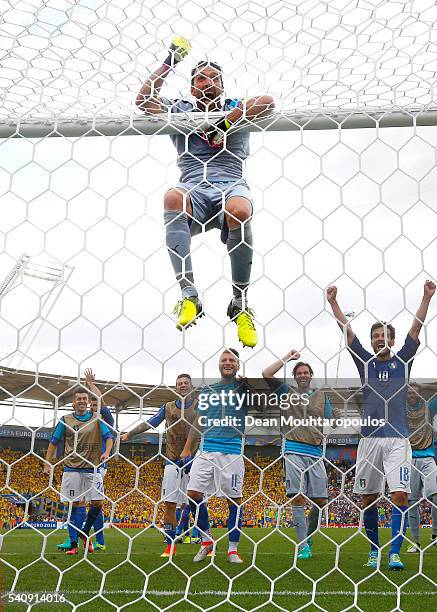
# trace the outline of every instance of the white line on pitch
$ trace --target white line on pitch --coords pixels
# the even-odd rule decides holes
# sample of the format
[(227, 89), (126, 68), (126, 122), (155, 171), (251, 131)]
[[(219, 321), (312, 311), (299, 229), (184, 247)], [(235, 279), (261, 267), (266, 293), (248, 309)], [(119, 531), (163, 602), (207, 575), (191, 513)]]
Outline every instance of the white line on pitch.
[[(168, 596), (185, 595), (185, 590), (176, 590), (172, 591), (166, 590), (150, 590), (145, 592), (145, 597), (150, 596)], [(259, 596), (270, 595), (271, 591), (254, 591), (246, 590), (244, 591), (231, 591), (230, 596)], [(312, 595), (313, 591), (296, 591), (286, 590), (284, 591), (274, 591), (272, 596), (303, 596)], [(142, 590), (121, 590), (106, 590), (102, 591), (102, 595), (142, 595)], [(200, 592), (189, 592), (187, 596), (228, 596), (228, 591), (209, 590)], [(352, 591), (337, 590), (339, 591), (316, 591), (316, 596), (350, 596), (356, 593)], [(397, 592), (377, 591), (358, 591), (358, 596), (382, 596), (395, 597)], [(437, 591), (402, 591), (400, 596), (433, 596), (437, 595)], [(86, 590), (64, 591), (60, 590), (59, 593), (65, 595), (91, 595), (95, 596), (99, 592), (96, 590)], [(31, 594), (42, 594), (37, 592), (25, 592)], [(8, 592), (4, 592), (3, 596), (8, 595)]]

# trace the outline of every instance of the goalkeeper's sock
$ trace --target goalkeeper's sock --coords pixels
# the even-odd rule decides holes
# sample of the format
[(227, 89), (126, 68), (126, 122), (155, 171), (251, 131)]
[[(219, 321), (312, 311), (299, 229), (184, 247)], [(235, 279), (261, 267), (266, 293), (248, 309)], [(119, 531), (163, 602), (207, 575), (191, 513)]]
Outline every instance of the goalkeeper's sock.
[(187, 532), (189, 524), (190, 508), (191, 507), (187, 504), (183, 507), (182, 511), (178, 524), (176, 531), (176, 535), (180, 535)]
[[(228, 526), (228, 531), (229, 545), (233, 544), (235, 546), (232, 550), (237, 550), (238, 543), (240, 539), (241, 534), (242, 522), (242, 507), (234, 504), (232, 504), (229, 509), (229, 514), (227, 528)], [(232, 552), (230, 548), (229, 547), (229, 552)]]
[(249, 220), (247, 222), (229, 230), (226, 244), (230, 259), (233, 288), (233, 306), (245, 311), (247, 306), (245, 296), (248, 287), (250, 282), (253, 254), (253, 242), (251, 226)]
[(182, 298), (197, 297), (197, 291), (194, 285), (194, 278), (190, 253), (191, 237), (187, 214), (181, 211), (166, 211), (164, 214), (164, 219), (166, 231), (166, 244), (175, 275), (182, 291)]
[(419, 534), (420, 524), (419, 507), (416, 500), (410, 500), (410, 505), (414, 503), (416, 504), (412, 507), (409, 507), (408, 512), (408, 520), (411, 532), (411, 538), (415, 544), (420, 544), (420, 536)]
[(432, 536), (437, 536), (437, 494), (432, 497), (432, 502), (433, 504), (431, 512), (432, 522)]
[(176, 530), (174, 526), (170, 523), (164, 525), (164, 529), (166, 537), (166, 543), (169, 545), (173, 544), (175, 540), (176, 536)]
[(407, 526), (407, 511), (408, 506), (394, 506), (392, 512), (391, 528), (392, 534), (392, 540), (390, 550), (390, 554), (394, 553), (399, 554), (404, 538)]
[(97, 517), (94, 523), (94, 529), (96, 536), (96, 542), (100, 545), (104, 546), (104, 519), (103, 510)]
[(378, 517), (378, 512), (376, 506), (372, 506), (372, 507), (364, 511), (364, 526), (367, 536), (370, 541), (372, 551), (378, 551), (379, 549)]
[(86, 519), (85, 524), (82, 530), (83, 531), (85, 535), (89, 536), (90, 531), (95, 522), (97, 518), (102, 512), (101, 508), (96, 506), (91, 506), (88, 511)]
[(307, 527), (305, 514), (305, 510), (304, 506), (296, 505), (293, 508), (292, 513), (293, 525), (297, 538), (298, 544), (300, 544), (306, 539), (307, 535)]
[(206, 504), (202, 501), (197, 504), (192, 500), (190, 500), (190, 508), (194, 518), (197, 512), (197, 519), (196, 523), (199, 530), (201, 534), (202, 541), (208, 541), (212, 538), (210, 530), (209, 519), (208, 512)]
[(310, 512), (308, 522), (308, 526), (307, 535), (310, 536), (319, 529), (319, 518), (321, 514), (322, 509), (317, 505), (313, 505)]

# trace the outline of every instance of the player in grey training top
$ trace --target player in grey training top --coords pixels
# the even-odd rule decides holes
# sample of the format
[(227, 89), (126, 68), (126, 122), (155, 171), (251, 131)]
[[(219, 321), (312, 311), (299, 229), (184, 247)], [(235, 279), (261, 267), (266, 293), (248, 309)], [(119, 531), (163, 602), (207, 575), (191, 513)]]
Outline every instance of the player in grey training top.
[(205, 60), (193, 68), (191, 75), (191, 98), (187, 100), (168, 100), (159, 95), (165, 79), (175, 65), (189, 53), (190, 43), (182, 38), (174, 38), (169, 55), (164, 64), (151, 74), (141, 89), (136, 100), (136, 105), (146, 113), (159, 113), (169, 110), (173, 113), (198, 112), (224, 112), (223, 117), (204, 131), (198, 131), (189, 135), (179, 134), (170, 136), (178, 153), (177, 164), (181, 171), (180, 181), (164, 195), (164, 217), (166, 229), (166, 242), (175, 274), (182, 291), (182, 298), (175, 309), (178, 313), (178, 329), (182, 330), (192, 325), (203, 312), (194, 281), (190, 252), (191, 236), (213, 228), (221, 229), (221, 239), (227, 246), (231, 264), (233, 291), (233, 298), (228, 308), (228, 316), (237, 323), (239, 338), (243, 345), (253, 347), (258, 341), (253, 319), (253, 313), (247, 304), (247, 290), (250, 280), (252, 260), (252, 236), (250, 224), (253, 203), (249, 188), (243, 177), (243, 163), (249, 154), (249, 134), (235, 129), (228, 132), (232, 126), (244, 118), (252, 119), (269, 114), (275, 108), (271, 96), (264, 95), (248, 99), (223, 99), (223, 83), (221, 66)]

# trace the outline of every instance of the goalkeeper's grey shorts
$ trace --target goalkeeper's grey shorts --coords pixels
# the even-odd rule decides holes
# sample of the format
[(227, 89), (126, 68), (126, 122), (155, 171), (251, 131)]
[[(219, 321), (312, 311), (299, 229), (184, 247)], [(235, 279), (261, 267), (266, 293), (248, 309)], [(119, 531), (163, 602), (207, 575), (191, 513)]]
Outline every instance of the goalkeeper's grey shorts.
[(285, 483), (286, 493), (288, 497), (292, 497), (298, 494), (303, 494), (310, 499), (328, 499), (328, 481), (325, 467), (322, 457), (318, 458), (291, 453), (286, 453), (284, 457), (285, 479)]
[(227, 225), (225, 221), (224, 211), (224, 207), (227, 201), (232, 197), (242, 197), (248, 200), (253, 208), (253, 199), (249, 188), (247, 184), (243, 179), (238, 181), (191, 183), (186, 183), (180, 182), (175, 185), (174, 189), (182, 189), (189, 192), (193, 213), (193, 219), (190, 220), (190, 232), (192, 236), (217, 228), (221, 231), (221, 239), (225, 244), (227, 240)]

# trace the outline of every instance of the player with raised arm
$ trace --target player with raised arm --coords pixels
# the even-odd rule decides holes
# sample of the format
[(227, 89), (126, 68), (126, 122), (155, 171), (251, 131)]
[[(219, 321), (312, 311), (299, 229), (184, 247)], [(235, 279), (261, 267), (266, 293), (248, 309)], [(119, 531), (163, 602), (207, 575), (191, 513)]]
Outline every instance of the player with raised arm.
[(193, 455), (193, 443), (198, 432), (202, 431), (200, 451), (193, 461), (190, 476), (188, 495), (192, 512), (202, 538), (201, 548), (194, 558), (194, 562), (201, 562), (213, 551), (214, 545), (205, 497), (213, 494), (218, 497), (226, 497), (229, 510), (227, 527), (229, 540), (228, 553), (228, 561), (232, 563), (244, 563), (238, 553), (238, 544), (241, 536), (242, 516), (242, 491), (245, 467), (242, 453), (246, 406), (237, 407), (236, 397), (247, 390), (245, 382), (237, 378), (240, 365), (238, 352), (234, 349), (227, 349), (221, 354), (219, 362), (220, 381), (202, 389), (199, 394), (198, 412), (181, 457), (188, 458)]
[(243, 177), (243, 164), (249, 155), (249, 134), (244, 131), (230, 129), (243, 119), (253, 120), (271, 113), (275, 107), (271, 96), (263, 95), (247, 99), (223, 99), (223, 70), (218, 64), (208, 61), (199, 62), (191, 71), (191, 100), (180, 99), (171, 101), (160, 96), (160, 92), (165, 80), (177, 63), (186, 57), (190, 50), (190, 43), (182, 38), (175, 38), (171, 45), (168, 58), (146, 81), (136, 98), (136, 105), (146, 113), (161, 113), (168, 109), (173, 113), (200, 112), (205, 113), (222, 112), (225, 116), (206, 130), (185, 135), (180, 133), (170, 136), (177, 151), (177, 163), (181, 173), (179, 182), (164, 195), (164, 219), (166, 231), (166, 243), (173, 268), (182, 292), (182, 298), (174, 310), (178, 313), (177, 327), (181, 330), (188, 328), (204, 313), (194, 281), (190, 251), (191, 237), (215, 227), (221, 229), (221, 241), (227, 245), (231, 265), (233, 296), (226, 313), (237, 325), (239, 338), (244, 346), (254, 347), (257, 342), (257, 335), (253, 320), (253, 312), (247, 304), (247, 291), (250, 281), (253, 253), (251, 223), (253, 200), (248, 186)]
[[(292, 519), (299, 546), (298, 559), (308, 559), (312, 557), (312, 540), (310, 536), (317, 530), (320, 524), (321, 510), (328, 500), (328, 479), (323, 459), (323, 430), (319, 426), (282, 424), (281, 429), (283, 440), (282, 452), (284, 460), (286, 496), (290, 498), (293, 509)], [(262, 376), (279, 397), (289, 397), (288, 406), (281, 411), (281, 417), (298, 419), (321, 418), (336, 418), (341, 415), (331, 404), (329, 398), (323, 390), (318, 390), (312, 387), (313, 371), (310, 365), (302, 361), (297, 361), (292, 372), (297, 387), (290, 386), (274, 376), (287, 362), (299, 360), (300, 355), (296, 350), (292, 350), (283, 357), (264, 369)], [(308, 499), (313, 503), (307, 522), (305, 515), (305, 505)]]
[[(176, 380), (175, 391), (180, 397), (161, 406), (158, 412), (146, 422), (141, 423), (132, 430), (121, 435), (121, 441), (126, 442), (136, 435), (144, 432), (151, 428), (156, 428), (165, 421), (166, 440), (165, 463), (162, 487), (162, 499), (164, 503), (164, 529), (166, 536), (166, 548), (161, 557), (169, 557), (176, 554), (176, 530), (177, 526), (176, 511), (177, 504), (187, 500), (186, 493), (192, 456), (187, 456), (184, 462), (180, 457), (185, 446), (191, 427), (196, 415), (197, 400), (193, 396), (192, 380), (189, 374), (181, 373)], [(198, 439), (193, 439), (192, 452), (194, 456), (198, 446)]]
[(392, 353), (391, 349), (395, 342), (395, 330), (392, 325), (381, 322), (374, 323), (369, 332), (374, 355), (363, 348), (337, 301), (337, 287), (327, 288), (327, 298), (340, 329), (345, 332), (348, 349), (358, 370), (363, 388), (364, 402), (364, 419), (374, 419), (378, 425), (369, 424), (361, 428), (361, 437), (358, 447), (354, 491), (362, 496), (364, 512), (364, 527), (371, 546), (367, 567), (377, 570), (380, 557), (378, 526), (377, 500), (384, 491), (384, 474), (390, 491), (393, 507), (391, 523), (392, 535), (388, 568), (394, 570), (403, 570), (404, 566), (400, 558), (400, 551), (404, 537), (407, 522), (408, 496), (410, 492), (410, 476), (412, 457), (406, 408), (408, 383), (413, 360), (419, 345), (419, 334), (425, 320), (430, 302), (436, 290), (436, 284), (428, 279), (424, 285), (424, 294), (403, 346), (397, 353)]
[[(90, 531), (101, 512), (105, 497), (102, 476), (99, 470), (100, 466), (108, 460), (113, 444), (113, 437), (107, 425), (98, 419), (97, 415), (88, 409), (89, 397), (88, 392), (81, 389), (74, 391), (73, 400), (73, 413), (63, 416), (57, 425), (51, 438), (46, 455), (46, 461), (43, 472), (49, 475), (52, 469), (51, 463), (55, 455), (57, 446), (64, 441), (64, 469), (60, 491), (61, 501), (67, 502), (70, 506), (68, 525), (71, 546), (64, 554), (74, 555), (78, 554), (78, 541), (80, 537), (88, 548), (88, 552), (93, 552), (93, 546), (89, 536)], [(82, 503), (83, 498), (91, 503), (83, 525), (82, 516), (78, 516), (77, 509)], [(102, 454), (103, 443), (106, 448)]]
[[(111, 432), (114, 433), (114, 419), (109, 408), (105, 404), (100, 390), (95, 383), (95, 375), (91, 367), (84, 370), (85, 380), (85, 385), (91, 393), (90, 398), (90, 408), (93, 413), (97, 413), (100, 401), (100, 416), (109, 427)], [(106, 551), (104, 536), (104, 515), (102, 511), (98, 516), (93, 525), (96, 536), (96, 542), (94, 546), (95, 551)], [(84, 498), (81, 503), (76, 506), (76, 520), (77, 524), (83, 524), (86, 519), (86, 503)], [(71, 547), (71, 541), (69, 537), (62, 543), (57, 545), (58, 550), (69, 550)], [(109, 465), (106, 461), (100, 468), (100, 472), (103, 482)], [(105, 453), (105, 442), (103, 440), (102, 453)]]
[[(407, 412), (408, 422), (411, 434), (410, 439), (412, 450), (411, 493), (409, 497), (409, 505), (408, 516), (413, 544), (407, 549), (408, 553), (418, 553), (421, 547), (420, 538), (420, 520), (419, 505), (422, 498), (429, 499), (433, 505), (433, 510), (437, 508), (437, 465), (435, 459), (435, 449), (432, 423), (437, 411), (437, 395), (427, 402), (425, 402), (423, 394), (430, 390), (434, 395), (437, 390), (437, 386), (423, 384), (411, 383), (408, 393)], [(432, 521), (432, 539), (437, 545), (437, 521)]]

